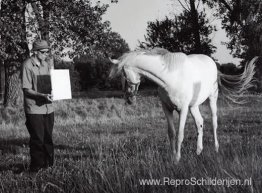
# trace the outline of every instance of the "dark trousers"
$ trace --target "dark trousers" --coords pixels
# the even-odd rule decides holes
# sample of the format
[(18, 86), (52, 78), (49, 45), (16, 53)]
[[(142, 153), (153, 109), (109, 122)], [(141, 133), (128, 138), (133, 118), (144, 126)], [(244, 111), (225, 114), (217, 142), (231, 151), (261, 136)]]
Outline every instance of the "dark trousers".
[(49, 113), (51, 114), (26, 114), (26, 126), (30, 135), (30, 140), (29, 144), (30, 148), (30, 154), (31, 158), (30, 169), (34, 170), (35, 169), (46, 168), (44, 167), (52, 166), (54, 161), (54, 147), (53, 143), (52, 136), (54, 121), (54, 113)]

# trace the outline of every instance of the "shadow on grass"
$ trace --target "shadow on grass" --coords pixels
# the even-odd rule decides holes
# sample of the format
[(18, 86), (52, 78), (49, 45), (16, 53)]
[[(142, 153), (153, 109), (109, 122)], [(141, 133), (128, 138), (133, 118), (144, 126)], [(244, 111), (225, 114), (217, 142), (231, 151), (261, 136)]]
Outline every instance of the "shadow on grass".
[(12, 170), (10, 171), (13, 171), (14, 174), (19, 174), (23, 172), (28, 171), (28, 169), (29, 167), (27, 163), (11, 163), (13, 164), (1, 165), (0, 166), (0, 172), (8, 171)]
[[(57, 151), (56, 156), (55, 154), (56, 159), (67, 159), (78, 160), (84, 158), (94, 159), (98, 159), (99, 157), (98, 148), (94, 146), (90, 146), (79, 147), (75, 147), (67, 145), (55, 145), (55, 151)], [(61, 149), (63, 151), (65, 151), (65, 153), (61, 153)]]
[(12, 153), (10, 154), (15, 154), (19, 153), (19, 149), (22, 147), (24, 147), (28, 145), (29, 138), (28, 140), (28, 138), (24, 138), (12, 139), (1, 138), (0, 141), (0, 148), (1, 154)]
[[(93, 99), (102, 98), (112, 98), (110, 97), (119, 98), (123, 98), (124, 94), (123, 91), (119, 90), (105, 91), (97, 89), (91, 89), (93, 90), (83, 92), (79, 92), (73, 93), (73, 98), (89, 98)], [(155, 88), (151, 89), (145, 89), (139, 90), (139, 92), (138, 94), (142, 96), (157, 96), (157, 89)]]
[(1, 155), (5, 158), (10, 155), (10, 159), (2, 161), (1, 160), (0, 168), (0, 172), (7, 171), (13, 171), (13, 173), (18, 174), (28, 170), (28, 163), (25, 163), (24, 160), (20, 159), (16, 159), (17, 154), (24, 152), (20, 149), (26, 148), (29, 140), (28, 138), (11, 139), (1, 138), (0, 141), (0, 151)]

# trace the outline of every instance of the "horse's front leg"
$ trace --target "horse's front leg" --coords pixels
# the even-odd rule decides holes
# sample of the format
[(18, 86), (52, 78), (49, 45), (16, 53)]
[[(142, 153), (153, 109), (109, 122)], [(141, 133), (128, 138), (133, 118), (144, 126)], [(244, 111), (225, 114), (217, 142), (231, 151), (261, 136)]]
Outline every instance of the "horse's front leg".
[(198, 138), (197, 139), (197, 152), (196, 150), (197, 155), (200, 155), (201, 151), (202, 153), (203, 147), (203, 119), (200, 113), (199, 108), (198, 106), (194, 106), (190, 108), (191, 113), (195, 121), (195, 122), (197, 129)]
[(175, 160), (177, 164), (178, 163), (181, 157), (181, 147), (184, 137), (184, 129), (186, 121), (188, 110), (188, 106), (184, 106), (179, 112), (179, 128), (178, 133), (177, 148), (177, 152)]
[(171, 151), (173, 155), (176, 155), (175, 142), (176, 133), (175, 130), (173, 116), (173, 110), (172, 110), (169, 108), (168, 107), (164, 102), (162, 102), (162, 106), (166, 117), (167, 118), (168, 128), (168, 134), (170, 142)]

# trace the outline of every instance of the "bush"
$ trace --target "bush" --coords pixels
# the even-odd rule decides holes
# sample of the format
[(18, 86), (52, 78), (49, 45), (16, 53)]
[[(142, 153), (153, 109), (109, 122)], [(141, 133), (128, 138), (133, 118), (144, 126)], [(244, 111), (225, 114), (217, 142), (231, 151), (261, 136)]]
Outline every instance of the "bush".
[(99, 59), (92, 58), (88, 58), (88, 56), (85, 56), (80, 59), (76, 60), (74, 64), (75, 64), (75, 68), (78, 72), (80, 76), (80, 80), (81, 90), (86, 90), (94, 88), (103, 89), (120, 89), (121, 87), (121, 83), (119, 79), (109, 80), (108, 76), (112, 65), (110, 61), (106, 58), (97, 58)]

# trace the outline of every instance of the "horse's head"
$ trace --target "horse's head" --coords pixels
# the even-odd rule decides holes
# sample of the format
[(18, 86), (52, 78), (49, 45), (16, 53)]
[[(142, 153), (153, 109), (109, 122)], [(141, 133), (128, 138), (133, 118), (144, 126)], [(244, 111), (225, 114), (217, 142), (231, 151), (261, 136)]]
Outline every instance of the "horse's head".
[(135, 71), (135, 69), (130, 66), (125, 65), (121, 65), (119, 60), (110, 60), (114, 65), (111, 69), (111, 71), (109, 77), (111, 78), (115, 76), (120, 73), (121, 74), (121, 78), (122, 88), (125, 93), (125, 99), (128, 104), (132, 104), (136, 101), (136, 97), (137, 93), (140, 83), (140, 78), (141, 78), (139, 73)]
[(126, 67), (123, 67), (122, 74), (123, 79), (122, 84), (122, 88), (124, 88), (125, 92), (125, 98), (128, 104), (132, 104), (136, 101), (136, 97), (140, 83), (140, 76), (134, 69)]

